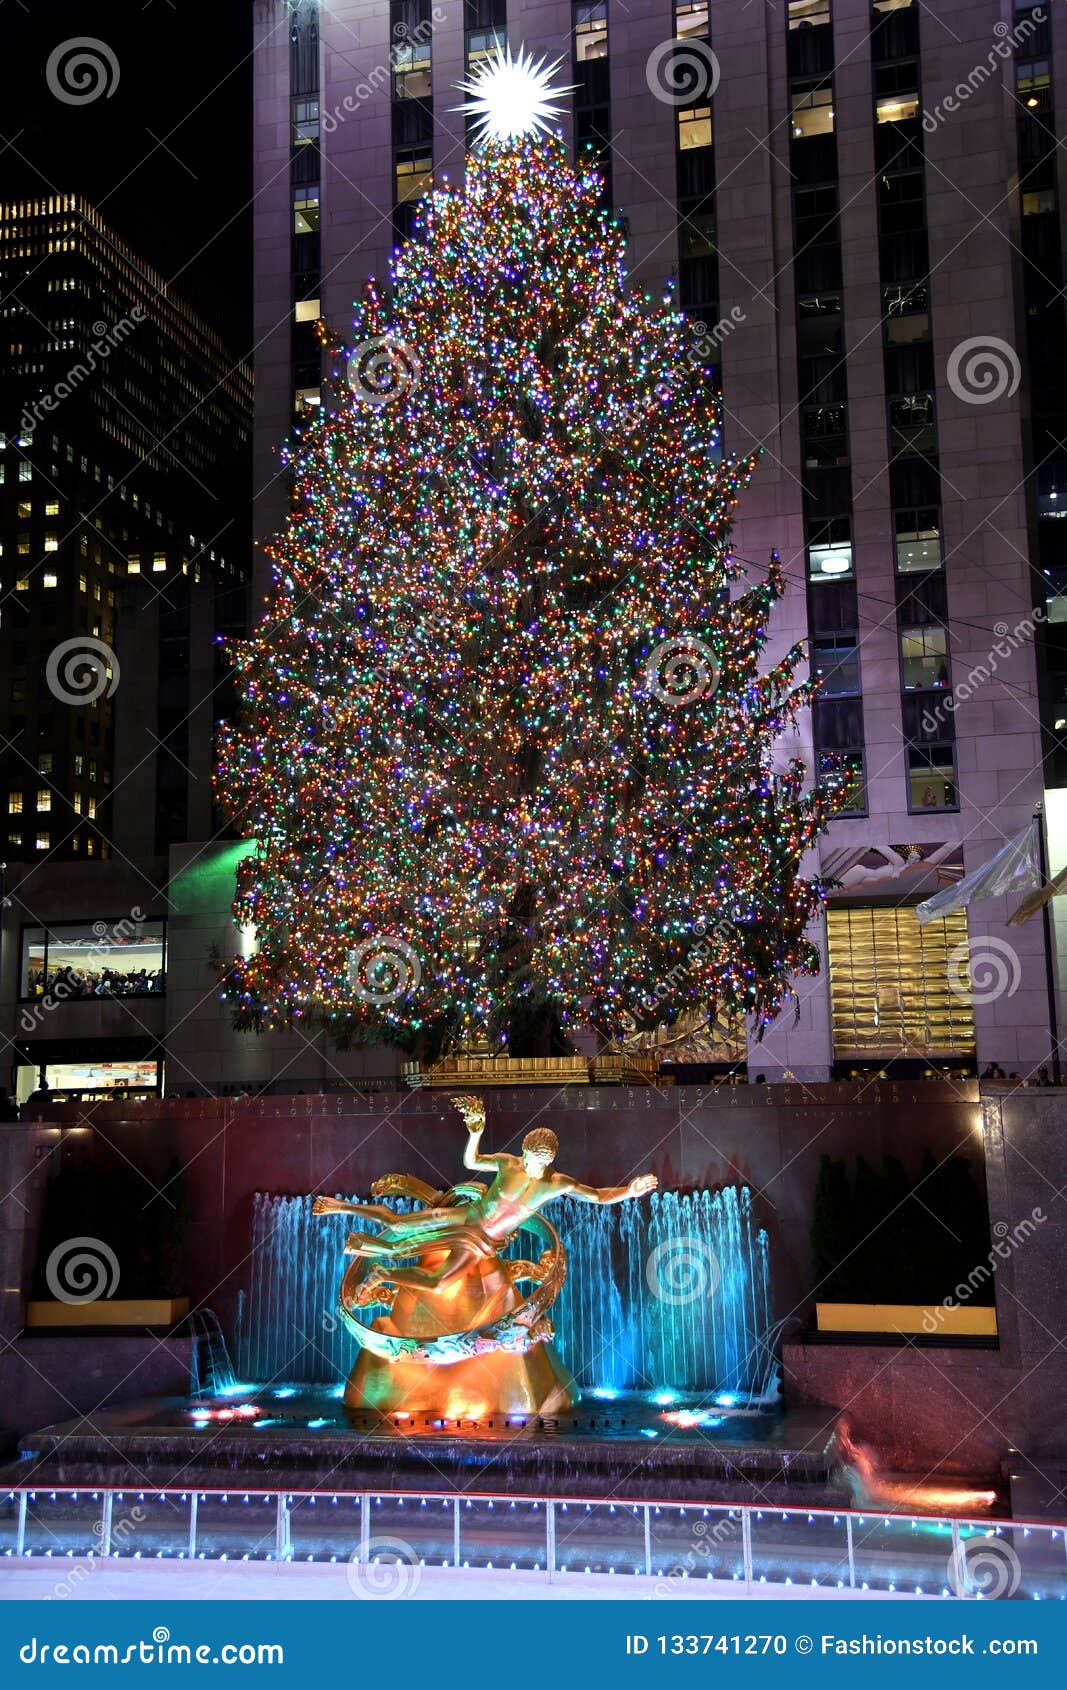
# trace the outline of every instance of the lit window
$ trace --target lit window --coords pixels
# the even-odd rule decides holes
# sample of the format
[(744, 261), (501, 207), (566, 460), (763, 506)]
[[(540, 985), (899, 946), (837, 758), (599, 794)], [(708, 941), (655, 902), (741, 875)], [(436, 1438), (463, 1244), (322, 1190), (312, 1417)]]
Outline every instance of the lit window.
[(46, 832), (37, 832), (35, 840), (35, 845), (37, 850), (46, 851), (50, 849), (50, 834)]
[(320, 298), (314, 298), (296, 302), (294, 309), (294, 320), (298, 322), (317, 321), (321, 315)]
[(947, 687), (949, 683), (947, 659), (947, 632), (942, 626), (933, 626), (900, 630), (900, 642), (903, 688), (908, 691)]
[(23, 459), (19, 464), (18, 480), (21, 482), (29, 482), (32, 478), (32, 466)]
[(891, 316), (886, 321), (886, 340), (891, 345), (909, 345), (928, 341), (930, 337), (930, 317), (928, 312), (916, 312), (902, 316)]
[(1048, 61), (1031, 61), (1017, 67), (1016, 76), (1016, 91), (1018, 99), (1023, 103), (1027, 110), (1047, 112), (1051, 109), (1051, 92)]
[(316, 141), (319, 136), (319, 102), (313, 99), (293, 99), (292, 104), (292, 143), (294, 147), (300, 147)]
[(20, 573), (16, 579), (16, 592), (23, 592), (28, 591), (30, 586), (30, 578), (28, 573)]
[(838, 909), (831, 903), (827, 910), (827, 941), (834, 1053), (837, 1060), (853, 1057), (883, 1060), (920, 1055), (939, 1057), (971, 1055), (976, 1045), (972, 1001), (957, 960), (967, 952), (967, 915), (963, 909), (921, 926), (912, 908), (873, 906)]
[(17, 516), (21, 519), (29, 519), (32, 515), (32, 502), (29, 500), (21, 500), (17, 502)]
[(97, 801), (95, 797), (89, 795), (87, 803), (87, 814), (90, 819), (95, 819), (97, 810)]
[(80, 753), (76, 753), (74, 757), (74, 771), (76, 776), (82, 776), (84, 768), (84, 756)]
[(1048, 188), (1024, 192), (1022, 196), (1022, 213), (1024, 217), (1048, 214), (1056, 210), (1056, 193), (1054, 188)]
[(398, 155), (395, 168), (395, 193), (396, 203), (401, 204), (420, 198), (428, 191), (432, 183), (432, 156), (421, 153)]
[(809, 575), (812, 580), (851, 577), (853, 567), (852, 548), (851, 541), (831, 541), (829, 542), (810, 545), (808, 549)]
[(955, 785), (954, 754), (952, 745), (926, 747), (910, 747), (908, 752), (909, 810), (914, 813), (936, 810), (956, 809), (958, 805)]
[(294, 393), (294, 409), (297, 414), (304, 414), (318, 408), (321, 402), (321, 390), (317, 386), (298, 388)]
[(44, 548), (45, 552), (53, 552), (57, 551), (59, 546), (58, 536), (54, 531), (46, 532), (44, 539)]
[(127, 559), (127, 572), (131, 575), (135, 575), (140, 573), (140, 562), (139, 557), (132, 555)]
[(80, 573), (78, 578), (79, 582), (79, 590), (82, 594), (87, 592), (87, 578), (84, 573)]
[(50, 500), (45, 502), (44, 513), (47, 516), (59, 516), (59, 504), (58, 500)]
[(574, 10), (575, 59), (579, 63), (606, 57), (608, 49), (606, 4), (576, 4)]
[(153, 559), (153, 572), (162, 572), (166, 570), (167, 564), (166, 556), (162, 553), (155, 553)]
[(94, 855), (94, 840), (91, 834), (86, 837), (86, 853), (89, 857)]
[(42, 577), (42, 586), (47, 589), (52, 589), (58, 587), (58, 577), (54, 572), (48, 571), (44, 571)]
[(876, 124), (910, 121), (917, 116), (919, 109), (919, 99), (917, 93), (890, 95), (876, 101)]
[(30, 551), (30, 536), (28, 532), (22, 531), (17, 534), (16, 548), (19, 555), (27, 555)]
[(481, 63), (492, 57), (497, 50), (505, 45), (504, 38), (497, 30), (490, 28), (470, 31), (467, 37), (467, 64), (468, 70), (474, 69)]
[(791, 101), (792, 134), (795, 139), (834, 132), (833, 91), (828, 88), (815, 88), (794, 92)]
[(710, 107), (704, 106), (678, 111), (678, 147), (683, 151), (709, 147), (712, 143), (712, 123)]
[(320, 226), (319, 184), (298, 184), (293, 188), (294, 233), (303, 234), (317, 231)]
[(72, 807), (76, 813), (82, 814), (82, 796), (79, 790), (75, 789), (72, 795)]
[(432, 90), (430, 41), (418, 42), (409, 40), (396, 44), (391, 55), (394, 79), (394, 96), (399, 99), (428, 98)]
[(44, 774), (48, 774), (52, 772), (53, 764), (53, 756), (51, 752), (41, 752), (38, 757), (37, 766), (40, 773)]
[(677, 4), (675, 12), (675, 35), (677, 39), (706, 38), (709, 32), (709, 7), (708, 0), (683, 0), (683, 3)]
[(8, 805), (8, 814), (19, 814), (23, 813), (23, 795), (21, 791), (14, 791), (9, 794)]

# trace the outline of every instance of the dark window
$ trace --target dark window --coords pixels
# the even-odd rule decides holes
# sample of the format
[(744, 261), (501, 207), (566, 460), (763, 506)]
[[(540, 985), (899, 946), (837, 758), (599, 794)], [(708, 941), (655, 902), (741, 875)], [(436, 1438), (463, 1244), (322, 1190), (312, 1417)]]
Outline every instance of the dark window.
[(837, 814), (866, 814), (867, 804), (865, 781), (865, 761), (862, 749), (839, 752), (831, 751), (817, 754), (820, 780), (827, 782), (838, 792)]
[(894, 521), (895, 527), (896, 567), (900, 574), (922, 573), (939, 569), (941, 564), (941, 543), (939, 517), (937, 508), (917, 509), (897, 510)]
[(853, 636), (844, 637), (814, 641), (812, 652), (812, 674), (821, 681), (820, 698), (833, 698), (857, 695), (860, 691), (860, 675), (858, 646)]

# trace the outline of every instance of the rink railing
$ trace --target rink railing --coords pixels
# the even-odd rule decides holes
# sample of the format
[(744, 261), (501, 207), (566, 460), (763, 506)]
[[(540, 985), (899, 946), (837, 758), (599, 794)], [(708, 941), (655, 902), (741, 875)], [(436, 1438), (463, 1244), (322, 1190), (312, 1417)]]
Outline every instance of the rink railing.
[(666, 1596), (677, 1579), (708, 1579), (750, 1589), (760, 1584), (945, 1597), (1067, 1600), (1067, 1528), (1044, 1523), (751, 1505), (424, 1491), (320, 1491), (201, 1488), (26, 1487), (0, 1491), (0, 1554), (19, 1559), (76, 1560), (77, 1567), (57, 1577), (57, 1595), (91, 1574), (91, 1562), (115, 1558), (347, 1563), (350, 1577), (382, 1591), (413, 1584), (423, 1566), (534, 1572), (553, 1580), (599, 1574), (653, 1578)]

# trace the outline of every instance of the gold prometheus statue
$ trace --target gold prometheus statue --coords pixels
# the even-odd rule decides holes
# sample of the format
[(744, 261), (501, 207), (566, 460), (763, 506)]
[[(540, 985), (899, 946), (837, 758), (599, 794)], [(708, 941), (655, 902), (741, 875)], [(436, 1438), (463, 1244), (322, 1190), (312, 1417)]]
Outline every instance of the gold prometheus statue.
[[(344, 1394), (347, 1405), (393, 1416), (429, 1414), (451, 1420), (482, 1420), (495, 1414), (556, 1413), (574, 1404), (577, 1389), (552, 1348), (553, 1327), (547, 1315), (567, 1276), (567, 1256), (555, 1229), (540, 1212), (554, 1199), (565, 1196), (596, 1204), (619, 1203), (655, 1189), (655, 1175), (641, 1175), (622, 1187), (594, 1188), (552, 1169), (559, 1142), (551, 1129), (536, 1128), (524, 1137), (521, 1156), (481, 1151), (486, 1109), (480, 1098), (453, 1098), (469, 1129), (463, 1165), (493, 1175), (492, 1183), (463, 1182), (441, 1192), (408, 1175), (389, 1175), (372, 1185), (373, 1197), (403, 1196), (423, 1206), (402, 1214), (384, 1206), (317, 1197), (313, 1214), (346, 1213), (378, 1224), (378, 1232), (352, 1232), (344, 1249), (354, 1258), (342, 1279), (339, 1314), (361, 1349)], [(533, 1233), (543, 1247), (537, 1262), (506, 1257), (502, 1252), (521, 1228)], [(361, 1318), (359, 1310), (380, 1309), (373, 1319)]]

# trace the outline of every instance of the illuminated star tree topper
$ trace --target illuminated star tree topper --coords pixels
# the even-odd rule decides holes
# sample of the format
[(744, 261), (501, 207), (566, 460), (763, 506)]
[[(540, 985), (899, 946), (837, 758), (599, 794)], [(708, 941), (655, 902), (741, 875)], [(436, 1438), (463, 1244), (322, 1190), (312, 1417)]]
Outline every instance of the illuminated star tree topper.
[(456, 87), (472, 97), (454, 109), (474, 118), (477, 144), (483, 147), (491, 143), (506, 145), (534, 135), (538, 131), (547, 131), (563, 111), (554, 96), (574, 91), (573, 86), (553, 87), (551, 79), (561, 66), (562, 59), (547, 63), (544, 57), (537, 60), (522, 46), (514, 55), (509, 44), (498, 44), (473, 73)]

